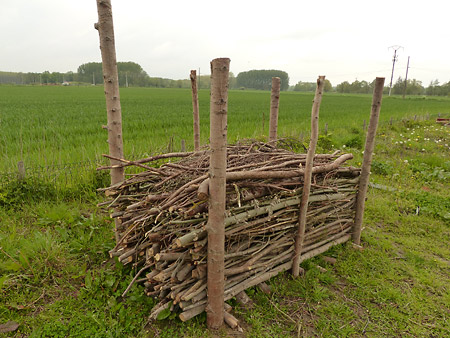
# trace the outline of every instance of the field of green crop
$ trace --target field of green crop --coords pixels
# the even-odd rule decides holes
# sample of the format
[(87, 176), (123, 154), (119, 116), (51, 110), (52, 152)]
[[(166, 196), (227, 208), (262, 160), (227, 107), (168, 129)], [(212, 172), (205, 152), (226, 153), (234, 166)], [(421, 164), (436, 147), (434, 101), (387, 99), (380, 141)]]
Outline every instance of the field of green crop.
[[(372, 166), (371, 183), (366, 204), (362, 237), (363, 251), (353, 249), (350, 243), (334, 247), (324, 254), (302, 263), (305, 275), (295, 280), (287, 273), (278, 275), (268, 282), (274, 291), (269, 296), (256, 287), (246, 290), (254, 302), (253, 308), (245, 309), (232, 300), (233, 311), (243, 327), (243, 333), (224, 329), (214, 333), (206, 329), (206, 316), (203, 314), (184, 324), (172, 314), (165, 320), (148, 323), (147, 318), (155, 301), (143, 294), (143, 287), (135, 284), (124, 299), (121, 295), (137, 272), (109, 258), (108, 251), (114, 245), (113, 224), (107, 213), (96, 205), (105, 198), (94, 189), (108, 183), (107, 173), (79, 189), (57, 190), (53, 184), (37, 180), (12, 180), (0, 188), (0, 334), (9, 337), (243, 337), (247, 338), (324, 337), (450, 337), (450, 331), (450, 127), (438, 125), (434, 120), (438, 113), (450, 118), (450, 99), (445, 99), (384, 97)], [(100, 128), (106, 119), (103, 89), (95, 87), (0, 87), (0, 136), (1, 170), (15, 170), (17, 161), (23, 159), (29, 166), (92, 160), (107, 151), (106, 132)], [(191, 148), (191, 100), (189, 91), (183, 90), (129, 88), (122, 90), (125, 150), (127, 156), (141, 156), (166, 149), (172, 135), (176, 151), (182, 137)], [(353, 165), (360, 165), (364, 143), (363, 121), (369, 119), (371, 96), (325, 94), (321, 106), (321, 131), (318, 152), (331, 152), (339, 149), (354, 154)], [(260, 137), (268, 132), (269, 92), (232, 91), (229, 104), (229, 141), (245, 137)], [(308, 138), (312, 94), (282, 93), (280, 104), (280, 135)], [(208, 91), (201, 91), (202, 143), (208, 142)], [(334, 265), (323, 260), (324, 255), (337, 259)], [(324, 123), (328, 123), (328, 134), (324, 133)], [(262, 122), (263, 111), (265, 115), (264, 133)]]
[[(48, 86), (40, 87), (0, 86), (0, 172), (14, 171), (18, 161), (23, 160), (28, 167), (98, 160), (102, 153), (108, 153), (107, 132), (100, 127), (106, 124), (105, 98), (101, 87), (74, 87)], [(190, 90), (182, 89), (122, 88), (121, 94), (125, 156), (129, 158), (143, 156), (166, 149), (173, 138), (173, 150), (180, 150), (181, 139), (186, 140), (187, 149), (192, 148), (192, 107)], [(228, 130), (230, 143), (242, 138), (255, 138), (268, 134), (268, 118), (270, 106), (270, 93), (258, 91), (230, 91), (229, 96)], [(346, 142), (345, 135), (353, 128), (361, 129), (370, 112), (371, 99), (370, 95), (348, 95), (324, 94), (320, 114), (320, 124), (323, 132), (326, 122), (329, 131), (335, 138), (336, 147), (342, 146)], [(279, 136), (307, 137), (309, 131), (312, 93), (283, 92), (280, 99)], [(381, 121), (414, 116), (449, 112), (450, 100), (446, 98), (410, 98), (403, 100), (397, 97), (384, 97)], [(204, 145), (209, 138), (209, 91), (204, 90), (199, 93), (201, 124), (201, 140)]]

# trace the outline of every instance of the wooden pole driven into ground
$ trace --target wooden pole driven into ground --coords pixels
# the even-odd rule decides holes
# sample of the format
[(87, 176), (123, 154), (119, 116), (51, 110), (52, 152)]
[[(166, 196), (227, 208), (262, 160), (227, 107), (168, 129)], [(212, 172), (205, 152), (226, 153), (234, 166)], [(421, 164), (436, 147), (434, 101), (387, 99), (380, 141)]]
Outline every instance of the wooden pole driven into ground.
[(191, 70), (190, 72), (190, 76), (192, 91), (193, 118), (193, 122), (194, 144), (194, 151), (198, 151), (200, 147), (200, 129), (199, 114), (198, 91), (197, 81), (196, 70)]
[(314, 97), (313, 105), (311, 113), (311, 139), (309, 143), (308, 154), (306, 155), (305, 172), (303, 183), (302, 197), (300, 201), (300, 207), (298, 219), (298, 226), (297, 235), (295, 236), (294, 255), (292, 262), (292, 274), (294, 277), (298, 277), (300, 270), (301, 254), (303, 245), (303, 241), (305, 237), (306, 221), (306, 213), (308, 210), (309, 193), (311, 189), (311, 180), (314, 161), (314, 157), (316, 150), (317, 141), (319, 137), (319, 114), (320, 104), (322, 101), (323, 88), (325, 84), (325, 76), (319, 76), (317, 83), (316, 93)]
[[(123, 158), (122, 120), (117, 66), (114, 33), (111, 3), (111, 0), (97, 0), (98, 18), (98, 22), (95, 26), (99, 33), (103, 70), (104, 88), (106, 100), (107, 116), (107, 123), (109, 151), (110, 155), (117, 158)], [(111, 180), (111, 184), (115, 184), (124, 181), (124, 168), (119, 166), (110, 170)], [(121, 162), (111, 159), (111, 166), (122, 164)], [(116, 241), (119, 234), (116, 231)]]
[(298, 229), (295, 240), (292, 273), (294, 277), (298, 277), (300, 271), (301, 253), (305, 236), (306, 222), (306, 216), (308, 208), (308, 203), (311, 185), (312, 172), (316, 146), (317, 145), (319, 128), (318, 126), (319, 112), (325, 80), (325, 76), (319, 76), (317, 82), (317, 86), (313, 103), (311, 118), (311, 138), (306, 159), (304, 177), (304, 181), (301, 200), (300, 201), (299, 220)]
[(373, 152), (374, 148), (376, 132), (381, 108), (382, 98), (385, 78), (379, 78), (377, 77), (375, 81), (375, 86), (373, 96), (371, 112), (367, 135), (360, 179), (356, 202), (356, 210), (352, 238), (354, 244), (360, 245), (360, 240), (366, 195), (369, 182), (370, 172)]
[(277, 139), (278, 118), (280, 93), (281, 81), (279, 77), (272, 77), (271, 101), (270, 111), (269, 134), (269, 141), (276, 141)]
[(209, 174), (210, 183), (209, 188), (209, 215), (207, 227), (208, 233), (207, 268), (207, 324), (209, 328), (216, 329), (223, 325), (224, 317), (224, 227), (225, 214), (227, 149), (227, 117), (228, 95), (228, 83), (230, 59), (226, 58), (214, 59), (211, 63), (211, 87), (210, 110), (210, 138), (211, 152)]

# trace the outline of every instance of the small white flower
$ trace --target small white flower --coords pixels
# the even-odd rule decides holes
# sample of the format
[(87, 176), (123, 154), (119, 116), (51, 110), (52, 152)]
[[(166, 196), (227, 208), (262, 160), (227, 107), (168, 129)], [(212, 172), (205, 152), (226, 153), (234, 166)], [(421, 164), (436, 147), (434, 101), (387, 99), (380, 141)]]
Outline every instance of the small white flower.
[(408, 160), (404, 160), (404, 163), (407, 164), (408, 164)]
[(425, 150), (423, 147), (422, 149), (423, 153)]

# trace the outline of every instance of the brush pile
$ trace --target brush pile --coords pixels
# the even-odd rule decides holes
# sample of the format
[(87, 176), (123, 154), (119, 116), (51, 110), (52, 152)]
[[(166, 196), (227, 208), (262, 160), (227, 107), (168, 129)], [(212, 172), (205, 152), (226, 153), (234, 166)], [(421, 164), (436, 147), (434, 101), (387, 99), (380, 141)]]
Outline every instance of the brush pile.
[[(158, 298), (160, 302), (153, 310), (150, 317), (155, 319), (162, 310), (175, 310), (180, 312), (180, 318), (185, 321), (203, 312), (206, 305), (208, 190), (209, 150), (196, 152), (167, 154), (133, 162), (121, 160), (126, 165), (133, 165), (144, 168), (143, 172), (133, 175), (120, 184), (104, 189), (111, 200), (103, 203), (112, 209), (112, 216), (120, 219), (120, 240), (110, 253), (124, 264), (131, 264), (141, 268), (136, 279), (144, 283), (146, 295)], [(299, 205), (301, 196), (306, 155), (293, 152), (272, 144), (257, 142), (245, 142), (227, 147), (227, 187), (225, 231), (225, 300), (229, 299), (246, 289), (258, 284), (291, 267), (295, 234), (297, 230)], [(325, 251), (332, 246), (349, 240), (354, 217), (354, 207), (360, 170), (356, 168), (343, 166), (352, 154), (316, 154), (314, 161), (312, 186), (307, 217), (307, 225), (302, 252), (302, 260), (312, 257)], [(166, 163), (157, 168), (143, 165), (148, 162), (175, 157), (182, 158), (178, 161)], [(137, 278), (145, 269), (147, 273), (145, 277)]]

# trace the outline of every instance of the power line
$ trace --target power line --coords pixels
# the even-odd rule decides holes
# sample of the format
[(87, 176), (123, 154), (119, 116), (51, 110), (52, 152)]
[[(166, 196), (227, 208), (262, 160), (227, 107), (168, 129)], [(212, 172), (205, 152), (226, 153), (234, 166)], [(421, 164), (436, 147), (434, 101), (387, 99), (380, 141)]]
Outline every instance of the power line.
[(389, 96), (391, 95), (392, 85), (394, 72), (395, 62), (398, 61), (397, 51), (400, 49), (403, 49), (403, 47), (398, 45), (395, 45), (388, 48), (389, 49), (394, 49), (393, 61), (391, 77), (389, 91)]
[(405, 99), (407, 87), (407, 85), (408, 71), (410, 67), (409, 66), (410, 56), (408, 56), (408, 60), (406, 70), (405, 82), (403, 95), (403, 99)]

